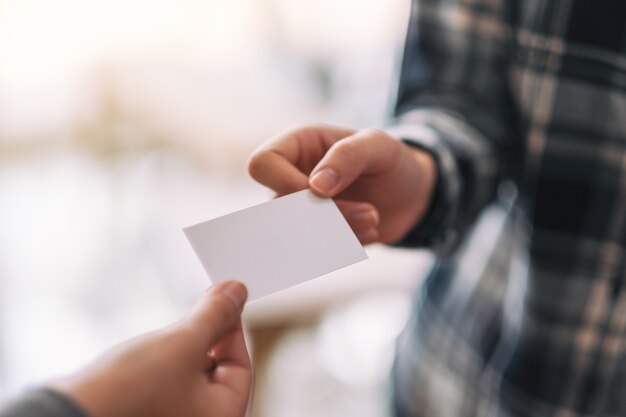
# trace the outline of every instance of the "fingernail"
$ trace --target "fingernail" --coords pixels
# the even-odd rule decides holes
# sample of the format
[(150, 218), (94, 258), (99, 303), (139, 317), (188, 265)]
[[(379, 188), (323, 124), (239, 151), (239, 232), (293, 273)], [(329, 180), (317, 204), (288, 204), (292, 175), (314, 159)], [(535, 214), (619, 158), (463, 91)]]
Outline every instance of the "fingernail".
[(375, 242), (378, 238), (378, 232), (374, 227), (363, 232), (358, 234), (357, 236), (360, 242), (364, 243), (368, 243)]
[(360, 211), (355, 213), (351, 216), (352, 224), (364, 227), (369, 226), (377, 226), (379, 221), (377, 212), (374, 210), (366, 210), (364, 211)]
[(247, 291), (246, 287), (242, 284), (237, 282), (232, 282), (224, 285), (224, 286), (221, 290), (221, 292), (232, 300), (240, 309), (244, 304), (247, 298)]
[(323, 169), (314, 175), (310, 181), (310, 186), (317, 190), (321, 192), (328, 193), (332, 191), (336, 186), (339, 182), (339, 175), (332, 169), (327, 168)]

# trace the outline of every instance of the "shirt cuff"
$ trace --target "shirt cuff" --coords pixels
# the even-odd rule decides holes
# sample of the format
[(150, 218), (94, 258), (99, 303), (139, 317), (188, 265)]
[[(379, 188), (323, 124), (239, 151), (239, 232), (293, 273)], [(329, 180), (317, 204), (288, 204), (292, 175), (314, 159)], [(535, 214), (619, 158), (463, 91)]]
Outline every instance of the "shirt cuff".
[(7, 408), (0, 409), (0, 417), (89, 417), (84, 411), (69, 398), (64, 395), (49, 389), (40, 389), (27, 394), (13, 403), (9, 404)]
[(452, 151), (441, 137), (441, 133), (424, 124), (405, 122), (400, 123), (386, 128), (386, 132), (409, 145), (425, 151), (432, 155), (436, 163), (437, 169), (437, 182), (433, 191), (429, 207), (422, 221), (401, 240), (395, 246), (406, 247), (426, 247), (440, 254), (450, 253), (458, 240), (458, 233), (453, 227), (457, 215), (462, 185), (462, 179), (456, 159)]

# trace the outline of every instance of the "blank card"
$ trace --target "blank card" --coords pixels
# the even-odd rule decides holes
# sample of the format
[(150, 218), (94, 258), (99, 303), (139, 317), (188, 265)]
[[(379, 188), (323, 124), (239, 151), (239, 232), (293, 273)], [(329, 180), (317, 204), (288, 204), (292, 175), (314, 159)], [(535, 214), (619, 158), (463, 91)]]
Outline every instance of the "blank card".
[(332, 200), (319, 198), (309, 191), (305, 190), (186, 228), (185, 233), (211, 280), (214, 284), (229, 280), (241, 281), (247, 285), (250, 302), (355, 263), (367, 259), (366, 253), (339, 210)]

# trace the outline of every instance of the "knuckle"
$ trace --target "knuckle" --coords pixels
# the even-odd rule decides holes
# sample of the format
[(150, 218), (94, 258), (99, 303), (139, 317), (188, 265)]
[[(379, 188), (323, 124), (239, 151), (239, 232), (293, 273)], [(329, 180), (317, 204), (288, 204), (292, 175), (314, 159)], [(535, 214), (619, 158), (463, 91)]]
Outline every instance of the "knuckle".
[(344, 140), (336, 143), (332, 148), (332, 153), (337, 157), (343, 160), (353, 162), (358, 161), (359, 157), (359, 143), (354, 141), (348, 140)]
[(380, 129), (376, 128), (366, 128), (361, 131), (362, 135), (364, 136), (377, 138), (380, 137), (384, 137), (388, 135), (385, 132)]
[(326, 132), (337, 128), (331, 124), (319, 123), (309, 123), (307, 124), (298, 124), (294, 125), (285, 131), (282, 135), (285, 136), (290, 136), (296, 139), (305, 141), (309, 140), (313, 140)]
[(300, 123), (299, 124), (295, 124), (286, 129), (286, 130), (281, 134), (286, 136), (289, 135), (295, 136), (300, 135), (305, 135), (317, 129), (318, 126), (310, 124), (306, 124)]
[(368, 141), (385, 144), (389, 145), (390, 144), (396, 144), (398, 141), (392, 137), (386, 132), (380, 129), (374, 128), (367, 128), (362, 131), (363, 140)]
[(234, 302), (226, 296), (222, 295), (215, 295), (212, 299), (213, 306), (213, 310), (219, 317), (222, 321), (230, 323), (235, 321), (238, 316), (238, 309)]
[(249, 158), (247, 164), (247, 168), (249, 175), (255, 179), (259, 179), (259, 178), (267, 168), (267, 160), (269, 157), (269, 151), (265, 150), (258, 150), (253, 153)]

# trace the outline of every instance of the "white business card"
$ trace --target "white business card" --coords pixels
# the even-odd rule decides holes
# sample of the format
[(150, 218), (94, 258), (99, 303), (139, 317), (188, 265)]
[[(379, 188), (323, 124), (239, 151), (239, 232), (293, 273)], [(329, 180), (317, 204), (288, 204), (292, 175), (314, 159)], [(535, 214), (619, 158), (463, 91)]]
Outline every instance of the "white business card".
[(213, 284), (229, 280), (241, 281), (247, 285), (250, 302), (369, 258), (333, 200), (318, 197), (307, 189), (249, 208), (183, 229)]

